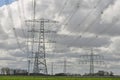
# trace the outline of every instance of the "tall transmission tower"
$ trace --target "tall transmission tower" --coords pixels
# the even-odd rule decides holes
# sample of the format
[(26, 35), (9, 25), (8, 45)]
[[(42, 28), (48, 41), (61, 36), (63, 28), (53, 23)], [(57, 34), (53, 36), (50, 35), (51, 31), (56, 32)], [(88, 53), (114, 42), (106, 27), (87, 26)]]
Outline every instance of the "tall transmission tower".
[[(57, 21), (50, 20), (48, 19), (42, 19), (44, 18), (40, 19), (27, 20), (25, 21), (33, 24), (34, 24), (34, 27), (32, 26), (31, 30), (27, 31), (30, 32), (31, 36), (34, 36), (30, 39), (31, 40), (27, 42), (30, 44), (31, 44), (31, 51), (32, 55), (31, 53), (29, 57), (32, 59), (30, 59), (32, 63), (31, 63), (33, 66), (33, 70), (32, 68), (33, 72), (33, 73), (37, 74), (41, 73), (39, 74), (48, 74), (47, 70), (46, 57), (46, 43), (55, 43), (55, 41), (49, 41), (51, 40), (47, 41), (49, 40), (46, 41), (45, 34), (48, 33), (56, 33), (55, 31), (47, 30), (45, 28), (45, 24), (48, 23), (46, 24), (51, 23), (57, 23)], [(39, 23), (39, 28), (38, 26)]]
[[(81, 55), (80, 58), (80, 64), (89, 64), (90, 66), (89, 75), (93, 76), (94, 74), (95, 64), (104, 64), (104, 60), (103, 62), (104, 57), (100, 55), (94, 54), (94, 52), (92, 48), (91, 50), (91, 54), (89, 55)], [(82, 59), (82, 60), (81, 61), (81, 59)]]

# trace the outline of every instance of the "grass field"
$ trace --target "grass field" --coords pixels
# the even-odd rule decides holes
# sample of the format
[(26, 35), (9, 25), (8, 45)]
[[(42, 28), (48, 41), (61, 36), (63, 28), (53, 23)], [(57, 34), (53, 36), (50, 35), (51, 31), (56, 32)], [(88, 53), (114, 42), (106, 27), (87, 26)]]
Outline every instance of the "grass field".
[(120, 80), (120, 78), (83, 78), (75, 77), (77, 78), (73, 77), (43, 77), (33, 76), (35, 77), (31, 76), (27, 77), (29, 76), (0, 76), (0, 80)]

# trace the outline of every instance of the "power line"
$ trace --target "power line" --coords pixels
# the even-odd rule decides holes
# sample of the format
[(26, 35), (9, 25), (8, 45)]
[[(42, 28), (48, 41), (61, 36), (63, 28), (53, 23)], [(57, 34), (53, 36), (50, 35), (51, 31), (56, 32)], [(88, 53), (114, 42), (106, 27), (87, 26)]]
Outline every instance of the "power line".
[[(83, 19), (79, 25), (80, 25), (87, 20), (89, 16), (93, 13), (94, 10), (92, 9), (89, 13), (89, 15), (88, 13), (84, 19)], [(94, 6), (94, 8), (98, 8), (96, 7), (100, 4), (101, 0), (99, 0), (97, 4), (97, 5)], [(69, 18), (68, 23), (71, 18), (72, 18), (73, 14), (70, 19)], [(93, 25), (94, 22), (93, 20), (93, 23), (89, 24), (92, 25)], [(80, 36), (81, 38), (81, 34), (78, 38), (77, 36), (77, 40)], [(74, 11), (73, 15), (75, 13)], [(102, 13), (102, 12), (101, 11), (101, 13)], [(98, 17), (99, 17), (99, 16), (98, 15)], [(97, 19), (97, 18), (96, 17), (96, 19)], [(95, 19), (95, 21), (96, 21), (96, 20)]]
[(22, 48), (19, 41), (15, 28), (13, 28), (14, 34), (16, 38), (17, 43), (20, 50), (25, 53), (24, 49), (23, 51)]
[[(29, 39), (29, 34), (26, 34), (26, 36), (23, 28), (22, 25), (21, 26), (22, 30), (23, 33), (25, 38), (26, 38), (26, 50), (28, 62), (29, 67), (28, 65), (28, 67), (29, 73), (30, 71), (31, 66), (30, 68), (31, 62), (29, 58), (30, 56), (29, 51), (30, 53), (29, 48), (29, 41), (28, 43)], [(26, 26), (28, 26), (26, 22), (25, 21), (26, 20), (25, 16), (24, 5), (22, 0), (21, 1), (22, 9), (21, 11), (20, 8), (20, 3), (18, 1), (18, 9), (19, 13), (21, 13), (21, 15), (19, 17), (21, 20), (21, 25), (23, 22), (25, 25)], [(26, 31), (26, 32), (29, 31), (29, 26)], [(22, 19), (22, 15), (21, 17), (22, 14), (23, 12), (23, 19)], [(22, 11), (22, 13), (20, 12)], [(23, 20), (24, 19), (24, 22)], [(28, 75), (29, 75), (29, 74), (28, 73)]]
[(36, 0), (33, 0), (33, 19), (36, 19)]
[(73, 12), (68, 18), (68, 19), (64, 24), (63, 30), (64, 30), (66, 25), (68, 25), (70, 21), (74, 16), (76, 14), (80, 7), (78, 3), (75, 7), (76, 8), (72, 10), (74, 11), (71, 12)]
[[(85, 34), (86, 30), (87, 32), (89, 28), (90, 28), (92, 27), (88, 27), (94, 24), (94, 22), (95, 24), (97, 20), (101, 14), (99, 14), (92, 23), (87, 27), (83, 33), (81, 33), (81, 35), (77, 37), (76, 37), (75, 41), (76, 40), (79, 38), (81, 38), (82, 35)], [(103, 13), (103, 11), (100, 11), (100, 13)], [(106, 5), (105, 8), (109, 6), (107, 5)], [(71, 43), (73, 43), (72, 41)], [(112, 1), (113, 0), (111, 0), (111, 1)]]
[[(81, 26), (88, 18), (93, 12), (93, 8), (85, 17), (78, 25), (79, 26)], [(68, 19), (68, 22), (66, 22), (67, 25), (73, 16), (77, 11), (76, 9), (75, 13), (74, 11), (72, 15), (70, 15), (70, 19)], [(102, 0), (99, 0), (97, 4), (97, 5), (94, 6), (94, 8), (98, 8), (97, 7), (100, 3)], [(80, 7), (78, 3), (76, 6), (77, 9)], [(65, 30), (65, 25), (64, 28)], [(64, 20), (64, 22), (65, 22), (65, 21)], [(73, 33), (73, 32), (72, 31), (72, 33)], [(81, 36), (81, 35), (80, 34), (80, 36)]]
[[(92, 23), (87, 27), (86, 28), (82, 34), (80, 35), (82, 35), (89, 30), (97, 21), (97, 20), (102, 13), (103, 15), (103, 10), (99, 12), (101, 13), (96, 17), (94, 21), (92, 21)], [(103, 9), (107, 8), (109, 5), (110, 4), (106, 5)], [(113, 0), (110, 1), (112, 2)], [(91, 27), (89, 27), (90, 25)]]
[[(70, 21), (74, 16), (76, 14), (80, 7), (79, 3), (75, 5), (72, 11), (72, 14), (67, 17), (69, 18), (65, 18), (67, 19), (62, 22), (65, 22), (61, 25), (64, 25), (64, 28), (66, 24), (67, 26)], [(75, 8), (75, 9), (74, 10), (74, 8)]]
[[(23, 22), (25, 25), (27, 27), (28, 27), (27, 29), (26, 27), (26, 30), (26, 32), (30, 30), (29, 27), (28, 26), (26, 22), (25, 21), (26, 20), (25, 13), (25, 6), (23, 0), (19, 0), (21, 1), (21, 5), (22, 11), (21, 9), (23, 16), (23, 20), (25, 20)], [(28, 60), (28, 64), (29, 62), (29, 57), (30, 57), (28, 53), (30, 52), (29, 49), (29, 41), (28, 43), (30, 36), (29, 34), (26, 34), (26, 39), (27, 47), (26, 48), (27, 52), (28, 56), (27, 54)]]
[[(12, 22), (10, 27), (14, 28), (13, 29), (13, 32), (15, 36), (17, 43), (17, 44), (19, 48), (22, 52), (24, 52), (26, 51), (22, 50), (22, 48), (21, 48), (19, 40), (17, 35), (15, 31), (15, 27), (12, 15), (11, 9), (9, 5), (7, 6), (6, 7), (6, 8), (8, 12), (9, 18), (11, 19), (11, 23)], [(6, 0), (5, 0), (6, 6), (7, 4)]]
[[(88, 18), (89, 18), (90, 15), (95, 11), (95, 9), (97, 9), (99, 7), (98, 5), (100, 5), (102, 0), (99, 0), (98, 3), (94, 6), (95, 9), (93, 9), (87, 14), (86, 17), (81, 21), (80, 24), (78, 24), (78, 26), (81, 26), (84, 22), (87, 21)], [(95, 23), (94, 21), (98, 21), (96, 19), (98, 19), (99, 15), (101, 15), (102, 12), (96, 17), (96, 19), (94, 21), (92, 21), (92, 23), (89, 25), (88, 27), (86, 27), (85, 31), (80, 35), (81, 38), (82, 35), (86, 30), (88, 30), (89, 26)], [(78, 38), (79, 38), (79, 37)]]
[[(60, 24), (62, 26), (62, 25), (67, 25), (69, 22), (71, 20), (75, 13), (76, 13), (79, 7), (79, 5), (78, 4), (75, 6), (76, 9), (72, 9), (72, 14), (67, 17), (67, 18), (65, 18), (65, 20), (63, 21), (63, 23)], [(65, 4), (67, 4), (69, 0), (66, 1)], [(64, 5), (63, 7), (65, 7)], [(77, 9), (77, 10), (76, 10)], [(59, 16), (60, 16), (60, 15)]]
[[(30, 69), (32, 68), (31, 65), (32, 61), (28, 58), (33, 57), (28, 53), (30, 53), (30, 49), (29, 45), (30, 45), (28, 41), (29, 41), (30, 37), (30, 35), (28, 34), (25, 35), (26, 41), (26, 47), (27, 45), (26, 50), (28, 62), (28, 75), (30, 75)], [(24, 24), (27, 28), (26, 27), (26, 32), (30, 30), (30, 28), (25, 21), (26, 20), (25, 13), (25, 8), (23, 0), (19, 0), (21, 1), (21, 6), (22, 10), (21, 11), (23, 15), (23, 22), (21, 23), (25, 23)], [(19, 5), (18, 7), (20, 7), (20, 2)], [(23, 32), (24, 32), (24, 31), (23, 30)]]
[[(32, 57), (34, 53), (34, 51), (33, 53), (34, 49), (35, 36), (34, 32), (35, 24), (36, 23), (32, 22), (32, 27), (31, 25), (32, 33), (31, 31), (32, 39)], [(33, 6), (32, 4), (33, 8), (33, 20), (35, 20), (36, 16), (36, 0), (33, 0), (32, 2)]]
[[(65, 24), (66, 25), (68, 25), (70, 21), (74, 16), (76, 14), (80, 7), (79, 3), (80, 4), (79, 2), (74, 8), (76, 8), (72, 10), (72, 14), (67, 17), (63, 22), (61, 25), (64, 25), (63, 29), (62, 30), (66, 29), (65, 28)], [(68, 1), (69, 0), (67, 0), (67, 1)]]
[[(99, 32), (98, 34), (100, 34), (110, 29), (114, 27), (114, 24), (112, 24), (110, 28), (109, 26), (109, 29), (106, 27), (104, 30)], [(99, 35), (96, 35), (96, 37), (93, 41), (92, 39), (92, 43), (94, 41), (98, 38), (99, 38)], [(109, 4), (112, 3), (113, 0), (111, 0)], [(105, 8), (109, 6), (110, 5), (106, 5), (106, 7)], [(87, 42), (87, 43), (91, 43), (89, 42), (91, 41)], [(96, 19), (95, 22), (97, 21)], [(103, 14), (103, 11), (102, 12)], [(93, 24), (92, 23), (92, 25), (93, 25)], [(88, 30), (88, 29), (87, 28), (87, 30)]]
[(98, 4), (99, 6), (102, 0), (97, 1), (99, 2), (92, 8), (96, 8), (89, 11), (89, 12), (85, 17), (78, 25), (79, 26), (81, 26), (88, 18), (93, 12), (98, 6), (99, 8)]
[(60, 12), (59, 12), (58, 16), (60, 16), (62, 12), (65, 8), (66, 7), (69, 0), (66, 0), (61, 9), (60, 8)]
[(24, 11), (25, 7), (23, 1), (24, 0), (20, 0), (21, 2), (21, 6), (22, 10), (21, 10), (23, 15), (23, 19), (26, 20), (25, 15), (25, 9)]
[(22, 23), (23, 23), (23, 21), (21, 11), (20, 5), (19, 1), (21, 0), (17, 1), (18, 12), (19, 14), (20, 24), (22, 31), (24, 37), (26, 37), (26, 35), (24, 31)]
[[(88, 19), (88, 18), (93, 11), (92, 9), (81, 22), (81, 23), (77, 25), (79, 26)], [(73, 13), (70, 17), (70, 19), (67, 19), (69, 20), (65, 23), (68, 24), (68, 23), (76, 12), (77, 10), (74, 12)], [(99, 0), (99, 1), (98, 4), (94, 6), (94, 8), (98, 8), (96, 6), (101, 3), (99, 3), (101, 0)], [(76, 7), (78, 9), (80, 7), (78, 3)]]
[[(88, 16), (90, 16), (90, 15), (93, 11), (92, 9), (87, 16), (86, 14), (86, 16), (81, 22), (83, 23), (86, 19), (87, 21)], [(72, 13), (71, 17), (68, 21), (69, 23), (69, 20), (73, 17), (73, 16), (75, 12), (73, 12), (73, 15)], [(78, 9), (79, 9), (79, 4), (75, 7)], [(76, 37), (77, 40), (80, 36), (81, 38), (81, 35), (78, 37)], [(99, 0), (98, 4), (101, 4), (99, 2), (102, 0)], [(95, 8), (97, 8), (97, 5), (95, 5)], [(65, 30), (65, 25), (64, 28)], [(81, 25), (80, 23), (79, 25)], [(76, 11), (77, 11), (77, 10), (76, 9)], [(72, 33), (73, 33), (73, 32), (72, 31)], [(72, 43), (72, 42), (71, 41), (71, 43)]]

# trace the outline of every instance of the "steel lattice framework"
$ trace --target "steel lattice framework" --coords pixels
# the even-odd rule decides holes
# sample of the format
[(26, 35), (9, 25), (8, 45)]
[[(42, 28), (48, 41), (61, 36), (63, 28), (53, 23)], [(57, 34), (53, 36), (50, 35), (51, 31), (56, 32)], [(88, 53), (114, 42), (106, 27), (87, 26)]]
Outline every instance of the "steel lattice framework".
[[(45, 37), (45, 33), (53, 33), (56, 31), (45, 30), (45, 24), (48, 23), (57, 23), (57, 21), (50, 20), (48, 19), (42, 19), (44, 18), (40, 19), (29, 20), (25, 21), (28, 22), (33, 23), (34, 27), (30, 28), (32, 29), (27, 32), (31, 32), (31, 37), (32, 35), (31, 41), (28, 41), (31, 45), (32, 43), (31, 48), (32, 55), (31, 53), (32, 56), (30, 57), (31, 63), (33, 60), (33, 73), (37, 74), (41, 73), (39, 74), (48, 74), (47, 70), (46, 57), (46, 48), (45, 44), (48, 43), (55, 43), (55, 41), (46, 41)], [(39, 26), (37, 24), (39, 23), (40, 24), (39, 28), (35, 29), (37, 28), (34, 28)], [(36, 46), (38, 46), (37, 50), (36, 47)]]
[(80, 64), (90, 64), (90, 69), (89, 73), (91, 76), (95, 74), (94, 73), (95, 64), (104, 64), (104, 60), (103, 62), (104, 57), (100, 55), (95, 54), (93, 53), (93, 49), (91, 49), (91, 54), (89, 55), (82, 55), (81, 54), (80, 59), (84, 59), (82, 60), (80, 60)]

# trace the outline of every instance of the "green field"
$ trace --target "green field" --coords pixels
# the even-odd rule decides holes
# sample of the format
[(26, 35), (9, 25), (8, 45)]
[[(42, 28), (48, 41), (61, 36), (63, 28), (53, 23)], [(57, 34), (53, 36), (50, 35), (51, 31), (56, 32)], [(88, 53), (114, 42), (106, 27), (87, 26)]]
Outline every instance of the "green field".
[(73, 77), (43, 77), (33, 76), (35, 77), (31, 76), (27, 77), (29, 76), (0, 76), (0, 80), (120, 80), (120, 78), (85, 78), (75, 77), (77, 78)]

